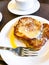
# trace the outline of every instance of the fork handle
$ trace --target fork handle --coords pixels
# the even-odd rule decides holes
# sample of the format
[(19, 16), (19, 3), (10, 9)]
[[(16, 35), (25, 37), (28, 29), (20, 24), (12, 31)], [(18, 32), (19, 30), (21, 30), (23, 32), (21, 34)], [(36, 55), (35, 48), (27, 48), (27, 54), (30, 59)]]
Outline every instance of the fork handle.
[(12, 48), (8, 47), (4, 47), (0, 46), (0, 49), (5, 50), (12, 50)]

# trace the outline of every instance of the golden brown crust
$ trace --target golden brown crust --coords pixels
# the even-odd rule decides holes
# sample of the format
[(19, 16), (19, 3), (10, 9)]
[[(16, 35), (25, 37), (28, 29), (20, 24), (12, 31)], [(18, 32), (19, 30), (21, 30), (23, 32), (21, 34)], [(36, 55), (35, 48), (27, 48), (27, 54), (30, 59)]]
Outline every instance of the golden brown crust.
[(47, 37), (45, 38), (49, 39), (49, 24), (45, 23), (43, 25), (43, 37)]
[[(31, 35), (30, 33), (38, 31), (41, 29), (41, 23), (38, 21), (30, 17), (23, 17), (19, 19), (18, 23), (14, 28), (14, 35), (20, 37), (20, 38), (29, 39), (31, 38), (32, 40), (33, 36), (32, 37), (28, 35), (30, 34)], [(21, 29), (22, 29), (22, 30), (21, 31)], [(25, 33), (24, 34), (24, 32), (25, 32)], [(27, 33), (28, 33), (28, 34), (27, 35)]]
[(33, 40), (28, 40), (28, 42), (31, 48), (33, 48), (35, 50), (40, 50), (43, 45), (44, 45), (46, 41), (45, 38), (38, 39), (36, 38), (31, 39)]

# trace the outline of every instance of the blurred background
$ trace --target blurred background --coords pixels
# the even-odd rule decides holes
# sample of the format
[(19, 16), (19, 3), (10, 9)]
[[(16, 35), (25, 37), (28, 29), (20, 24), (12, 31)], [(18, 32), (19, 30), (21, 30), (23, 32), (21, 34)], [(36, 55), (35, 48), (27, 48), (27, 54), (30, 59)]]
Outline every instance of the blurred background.
[[(45, 3), (49, 4), (49, 0), (37, 0), (42, 3)], [(4, 1), (2, 0), (0, 0), (0, 1)], [(7, 0), (5, 0), (3, 0), (5, 1)], [(11, 0), (8, 0), (9, 1)]]
[(49, 0), (37, 0), (42, 3), (45, 3), (49, 4)]

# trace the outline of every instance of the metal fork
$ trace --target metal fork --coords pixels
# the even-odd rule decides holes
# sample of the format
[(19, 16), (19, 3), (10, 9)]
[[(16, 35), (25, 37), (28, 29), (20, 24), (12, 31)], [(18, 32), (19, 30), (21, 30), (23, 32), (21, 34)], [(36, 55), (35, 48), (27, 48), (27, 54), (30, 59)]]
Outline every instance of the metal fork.
[(38, 54), (38, 52), (29, 47), (18, 47), (14, 49), (13, 48), (5, 47), (0, 47), (0, 49), (12, 51), (15, 55), (17, 52), (18, 55), (23, 57), (26, 56), (37, 56)]

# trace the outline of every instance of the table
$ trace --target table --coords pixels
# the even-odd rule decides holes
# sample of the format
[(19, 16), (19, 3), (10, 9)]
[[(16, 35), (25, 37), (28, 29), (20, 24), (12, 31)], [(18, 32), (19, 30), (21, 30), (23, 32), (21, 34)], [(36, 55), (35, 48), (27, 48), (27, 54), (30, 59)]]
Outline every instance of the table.
[[(0, 11), (2, 12), (3, 18), (1, 23), (0, 24), (0, 32), (1, 30), (6, 23), (12, 19), (19, 16), (20, 15), (15, 15), (9, 12), (7, 8), (7, 6), (10, 0), (1, 0), (0, 3)], [(48, 16), (49, 12), (49, 4), (45, 4), (41, 3), (40, 9), (35, 13), (30, 15), (37, 15), (45, 18), (49, 20), (49, 14)]]
[[(10, 0), (0, 0), (0, 11), (2, 12), (3, 18), (1, 22), (0, 23), (0, 32), (2, 30), (3, 26), (7, 23), (9, 23), (7, 22), (14, 18), (19, 16), (20, 15), (15, 15), (9, 12), (7, 8), (7, 6)], [(33, 14), (30, 15), (35, 15), (40, 16), (49, 20), (49, 4), (41, 3), (40, 9), (36, 12)], [(8, 65), (4, 63), (4, 62), (0, 61), (0, 64), (2, 62), (3, 64), (1, 65)], [(0, 59), (1, 60), (1, 56)]]

